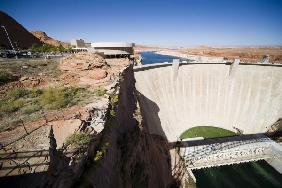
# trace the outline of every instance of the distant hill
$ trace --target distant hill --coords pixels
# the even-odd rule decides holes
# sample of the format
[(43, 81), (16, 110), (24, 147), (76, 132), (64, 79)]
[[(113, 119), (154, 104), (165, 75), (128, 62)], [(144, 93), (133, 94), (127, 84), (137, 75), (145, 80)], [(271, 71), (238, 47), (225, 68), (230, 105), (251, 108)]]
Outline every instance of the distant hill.
[[(15, 48), (17, 44), (19, 48), (25, 49), (29, 48), (34, 44), (42, 44), (42, 42), (37, 38), (33, 35), (26, 29), (14, 19), (5, 13), (1, 11), (0, 12), (0, 25), (5, 27), (14, 46)], [(12, 48), (7, 37), (5, 33), (4, 28), (0, 27), (0, 46), (3, 48), (8, 49), (12, 49)]]
[(48, 44), (55, 46), (59, 46), (61, 45), (65, 47), (68, 47), (69, 45), (68, 43), (62, 42), (58, 40), (52, 38), (48, 36), (45, 32), (41, 31), (32, 31), (31, 33), (42, 42)]

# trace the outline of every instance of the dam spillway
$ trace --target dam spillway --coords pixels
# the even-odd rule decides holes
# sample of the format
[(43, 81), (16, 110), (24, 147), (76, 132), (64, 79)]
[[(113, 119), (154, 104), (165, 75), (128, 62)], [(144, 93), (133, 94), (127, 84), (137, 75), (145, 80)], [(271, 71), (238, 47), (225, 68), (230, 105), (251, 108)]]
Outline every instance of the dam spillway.
[(253, 64), (207, 63), (188, 63), (176, 65), (169, 63), (135, 67), (134, 72), (136, 83), (136, 89), (139, 94), (139, 98), (140, 106), (150, 133), (164, 136), (170, 142), (176, 141), (183, 132), (191, 127), (200, 126), (214, 126), (233, 131), (236, 129), (242, 130), (243, 134), (252, 134), (266, 132), (278, 120), (282, 117), (282, 65)]

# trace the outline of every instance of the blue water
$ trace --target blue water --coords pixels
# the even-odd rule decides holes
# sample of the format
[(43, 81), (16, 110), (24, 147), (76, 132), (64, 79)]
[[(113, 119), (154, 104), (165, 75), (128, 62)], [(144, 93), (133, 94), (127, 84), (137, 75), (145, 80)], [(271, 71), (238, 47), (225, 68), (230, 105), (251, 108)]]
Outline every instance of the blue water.
[(141, 52), (142, 60), (141, 64), (149, 64), (160, 63), (167, 62), (171, 63), (173, 60), (174, 59), (180, 59), (181, 61), (186, 60), (184, 61), (189, 61), (186, 59), (168, 55), (163, 55), (157, 54), (151, 51), (147, 52)]

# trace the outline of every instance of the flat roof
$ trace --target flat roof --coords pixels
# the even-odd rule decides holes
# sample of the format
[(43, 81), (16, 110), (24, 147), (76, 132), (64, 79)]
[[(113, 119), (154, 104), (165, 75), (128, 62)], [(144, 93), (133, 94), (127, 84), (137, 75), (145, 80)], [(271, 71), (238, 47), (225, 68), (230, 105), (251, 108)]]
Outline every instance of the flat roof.
[(98, 47), (134, 47), (135, 45), (134, 43), (120, 42), (94, 42), (96, 43), (91, 43), (91, 47), (97, 48)]
[(128, 55), (131, 54), (127, 52), (122, 50), (108, 50), (100, 49), (102, 50), (98, 49), (94, 51), (102, 53), (105, 55)]

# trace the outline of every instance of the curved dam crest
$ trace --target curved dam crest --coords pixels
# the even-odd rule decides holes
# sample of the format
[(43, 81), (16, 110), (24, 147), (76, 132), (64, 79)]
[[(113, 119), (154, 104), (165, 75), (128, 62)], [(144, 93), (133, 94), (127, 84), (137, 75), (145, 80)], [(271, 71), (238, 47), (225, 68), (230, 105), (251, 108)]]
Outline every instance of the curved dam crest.
[(214, 126), (219, 127), (233, 131), (235, 127), (243, 131), (243, 134), (249, 134), (265, 132), (282, 116), (282, 65), (248, 64), (201, 63), (197, 64), (187, 63), (189, 64), (180, 64), (179, 67), (172, 64), (158, 64), (135, 67), (134, 71), (136, 82), (136, 88), (139, 93), (140, 106), (143, 111), (145, 120), (148, 125), (150, 133), (165, 136), (170, 141), (176, 141), (183, 132), (188, 129), (195, 126)]

